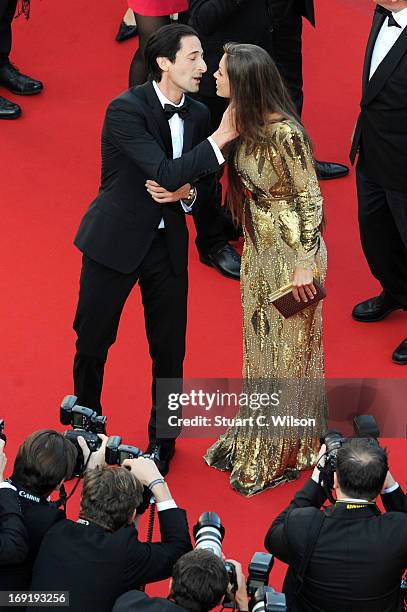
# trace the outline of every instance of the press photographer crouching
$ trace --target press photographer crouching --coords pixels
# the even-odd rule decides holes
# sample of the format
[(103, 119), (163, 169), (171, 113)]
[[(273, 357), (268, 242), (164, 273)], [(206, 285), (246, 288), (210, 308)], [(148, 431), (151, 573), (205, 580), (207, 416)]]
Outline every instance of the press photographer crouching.
[[(122, 466), (113, 467), (107, 466), (87, 471), (84, 477), (79, 519), (76, 523), (68, 520), (59, 523), (49, 530), (43, 540), (33, 571), (32, 590), (47, 591), (69, 591), (69, 605), (71, 611), (110, 612), (116, 599), (123, 593), (142, 585), (170, 577), (174, 563), (185, 553), (192, 549), (185, 512), (177, 507), (167, 486), (153, 460), (143, 457), (125, 460)], [(157, 505), (162, 541), (152, 543), (139, 541), (137, 529), (134, 524), (138, 508), (143, 498), (143, 485), (149, 487)], [(84, 450), (85, 463), (87, 458)]]
[(319, 476), (325, 472), (326, 446), (322, 445), (317, 465), (311, 478), (295, 496), (289, 507), (276, 518), (266, 536), (265, 547), (278, 558), (289, 565), (283, 588), (287, 597), (288, 611), (296, 612), (396, 612), (399, 608), (401, 578), (407, 563), (407, 514), (403, 512), (388, 512), (382, 515), (376, 505), (377, 496), (383, 491), (384, 504), (395, 492), (383, 490), (388, 469), (387, 453), (374, 440), (354, 438), (342, 441), (335, 453), (328, 453), (330, 463), (335, 465), (333, 484), (336, 495), (336, 503), (323, 510), (319, 510), (328, 497)]
[(6, 455), (4, 454), (5, 438), (3, 431), (3, 420), (0, 420), (0, 565), (3, 570), (3, 565), (8, 565), (21, 564), (25, 559), (28, 552), (28, 538), (16, 490), (10, 483), (4, 481), (4, 472), (7, 461)]
[(65, 512), (61, 510), (53, 503), (49, 501), (49, 496), (60, 488), (64, 480), (71, 478), (77, 456), (77, 452), (73, 444), (56, 431), (46, 429), (32, 433), (23, 443), (18, 450), (14, 465), (13, 473), (8, 482), (18, 492), (18, 501), (27, 531), (29, 547), (27, 556), (18, 564), (12, 559), (1, 568), (0, 577), (0, 590), (15, 591), (29, 590), (33, 565), (44, 534), (51, 526), (65, 518)]

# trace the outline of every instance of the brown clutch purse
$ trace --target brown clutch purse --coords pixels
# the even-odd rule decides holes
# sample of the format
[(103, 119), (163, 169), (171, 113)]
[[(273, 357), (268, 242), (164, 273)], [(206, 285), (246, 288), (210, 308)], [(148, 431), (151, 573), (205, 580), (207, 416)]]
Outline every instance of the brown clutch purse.
[(292, 285), (286, 285), (272, 295), (271, 302), (284, 317), (288, 318), (308, 308), (315, 307), (319, 302), (321, 300), (326, 297), (326, 290), (319, 282), (314, 279), (313, 282), (315, 288), (317, 292), (313, 299), (306, 302), (303, 301), (299, 302), (296, 301), (292, 293)]

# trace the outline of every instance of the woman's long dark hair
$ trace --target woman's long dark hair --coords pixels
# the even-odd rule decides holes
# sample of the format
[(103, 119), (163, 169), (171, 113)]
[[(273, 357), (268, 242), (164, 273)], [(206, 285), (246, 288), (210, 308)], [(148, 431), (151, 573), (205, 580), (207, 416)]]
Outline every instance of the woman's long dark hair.
[(291, 98), (274, 61), (266, 51), (260, 47), (248, 44), (227, 43), (224, 48), (232, 102), (236, 112), (236, 126), (240, 135), (232, 144), (229, 151), (228, 203), (235, 223), (240, 224), (242, 220), (244, 200), (243, 186), (234, 163), (235, 154), (241, 144), (245, 144), (248, 154), (252, 153), (265, 138), (266, 129), (270, 122), (271, 113), (277, 114), (296, 123), (308, 140)]

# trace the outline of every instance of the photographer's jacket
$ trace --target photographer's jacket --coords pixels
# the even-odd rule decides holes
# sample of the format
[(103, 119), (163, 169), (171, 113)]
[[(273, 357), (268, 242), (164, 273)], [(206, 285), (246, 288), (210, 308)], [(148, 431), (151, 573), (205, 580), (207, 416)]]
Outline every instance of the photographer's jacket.
[(0, 488), (0, 566), (8, 565), (19, 564), (24, 561), (28, 551), (28, 542), (27, 533), (16, 491), (7, 483), (1, 483)]
[[(324, 511), (319, 510), (326, 499), (324, 491), (311, 478), (296, 495), (290, 505), (276, 518), (266, 536), (265, 543), (267, 550), (289, 565), (283, 589), (286, 594), (288, 603), (292, 603), (296, 579), (296, 573), (305, 550), (312, 520), (316, 513), (324, 512), (324, 521), (316, 545), (305, 574), (303, 587), (298, 598), (301, 603), (300, 607), (291, 606), (292, 612), (361, 612), (365, 610), (371, 612), (396, 612), (402, 574), (407, 565), (407, 514), (403, 512), (388, 512), (382, 515), (375, 504), (344, 502), (338, 502)], [(391, 498), (397, 492), (384, 495), (386, 505), (391, 503)]]
[(110, 612), (116, 599), (123, 593), (144, 584), (165, 579), (171, 576), (173, 566), (179, 557), (191, 549), (191, 545), (185, 511), (178, 508), (173, 508), (158, 512), (161, 534), (161, 542), (145, 543), (139, 541), (137, 530), (132, 526), (126, 526), (113, 533), (93, 523), (86, 521), (77, 522), (63, 521), (50, 530), (44, 539), (34, 567), (32, 585), (32, 590), (49, 591), (61, 590), (70, 592), (70, 612)]

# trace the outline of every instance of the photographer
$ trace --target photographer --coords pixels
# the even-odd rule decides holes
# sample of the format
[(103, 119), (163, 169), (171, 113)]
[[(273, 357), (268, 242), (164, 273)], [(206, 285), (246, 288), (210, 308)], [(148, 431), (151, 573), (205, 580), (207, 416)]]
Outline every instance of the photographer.
[(0, 439), (0, 566), (9, 565), (22, 563), (27, 555), (28, 549), (27, 534), (17, 496), (15, 488), (9, 483), (4, 481), (4, 472), (7, 461), (4, 451), (5, 440)]
[(58, 432), (51, 430), (41, 430), (31, 434), (23, 443), (18, 450), (10, 483), (18, 494), (18, 504), (21, 510), (28, 535), (29, 548), (28, 553), (24, 561), (17, 565), (12, 562), (2, 567), (0, 575), (0, 590), (13, 590), (20, 591), (27, 590), (30, 586), (33, 564), (44, 535), (51, 526), (65, 518), (65, 513), (48, 500), (51, 493), (59, 489), (63, 482), (71, 477), (77, 456), (77, 452), (73, 444), (67, 440)]
[[(368, 439), (347, 439), (337, 452), (334, 482), (337, 502), (325, 510), (319, 510), (326, 499), (326, 494), (319, 482), (320, 470), (316, 467), (311, 478), (296, 495), (290, 505), (276, 518), (266, 536), (265, 547), (278, 558), (289, 565), (283, 588), (291, 612), (360, 612), (365, 609), (371, 612), (395, 612), (398, 608), (399, 591), (402, 574), (407, 564), (407, 515), (399, 512), (389, 512), (382, 515), (376, 505), (376, 499), (382, 491), (388, 469), (387, 452)], [(323, 444), (318, 461), (319, 465), (324, 466), (326, 449)]]
[[(218, 606), (228, 590), (229, 581), (224, 562), (211, 551), (196, 549), (182, 556), (174, 566), (170, 587), (170, 592), (167, 599), (159, 598), (150, 598), (140, 591), (131, 591), (121, 596), (117, 601), (112, 612), (129, 612), (136, 611), (157, 612), (165, 610), (176, 612), (208, 612)], [(229, 560), (235, 567), (238, 586), (234, 599), (239, 610), (248, 611), (248, 601), (245, 578), (240, 564), (235, 561)]]
[[(79, 518), (77, 522), (63, 521), (53, 527), (45, 536), (34, 567), (32, 585), (32, 590), (49, 591), (70, 591), (69, 605), (71, 611), (110, 612), (115, 601), (122, 593), (144, 584), (168, 578), (177, 559), (191, 549), (191, 545), (185, 511), (178, 508), (153, 460), (141, 457), (125, 460), (122, 467), (105, 467), (87, 472), (84, 478)], [(161, 533), (161, 542), (139, 542), (137, 529), (134, 525), (136, 510), (142, 501), (143, 485), (150, 489), (156, 500)]]

